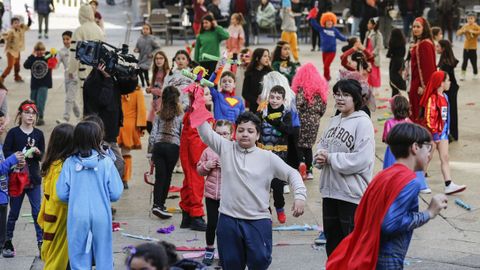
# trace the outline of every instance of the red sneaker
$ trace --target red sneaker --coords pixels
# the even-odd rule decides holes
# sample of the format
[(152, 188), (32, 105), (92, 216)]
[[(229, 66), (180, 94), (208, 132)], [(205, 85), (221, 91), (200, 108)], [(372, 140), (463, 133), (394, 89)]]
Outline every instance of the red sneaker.
[(285, 211), (277, 211), (277, 218), (279, 222), (279, 223), (284, 224), (286, 221), (286, 216), (284, 212)]
[(298, 170), (303, 180), (305, 180), (307, 177), (307, 167), (305, 163), (303, 162), (301, 162), (299, 166)]

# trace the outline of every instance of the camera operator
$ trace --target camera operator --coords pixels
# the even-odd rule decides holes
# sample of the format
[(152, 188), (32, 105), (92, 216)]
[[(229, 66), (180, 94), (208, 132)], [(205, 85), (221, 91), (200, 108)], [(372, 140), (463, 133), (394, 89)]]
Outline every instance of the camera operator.
[(102, 41), (105, 40), (104, 33), (100, 27), (96, 24), (94, 15), (94, 11), (90, 5), (82, 5), (79, 10), (79, 19), (80, 25), (74, 32), (72, 38), (67, 72), (70, 79), (79, 79), (79, 86), (81, 90), (83, 87), (84, 81), (91, 71), (91, 67), (87, 65), (81, 64), (76, 58), (76, 47), (77, 43), (87, 40), (98, 40)]
[(94, 114), (99, 116), (102, 120), (105, 126), (104, 135), (104, 140), (112, 150), (116, 157), (115, 165), (120, 175), (123, 175), (124, 169), (124, 161), (120, 152), (120, 149), (116, 142), (119, 134), (119, 130), (123, 122), (123, 116), (121, 104), (121, 95), (129, 94), (134, 91), (138, 83), (138, 78), (136, 73), (128, 76), (120, 75), (112, 76), (106, 72), (104, 64), (99, 64), (98, 67), (94, 67), (84, 82), (83, 93), (84, 111), (84, 115), (89, 115)]

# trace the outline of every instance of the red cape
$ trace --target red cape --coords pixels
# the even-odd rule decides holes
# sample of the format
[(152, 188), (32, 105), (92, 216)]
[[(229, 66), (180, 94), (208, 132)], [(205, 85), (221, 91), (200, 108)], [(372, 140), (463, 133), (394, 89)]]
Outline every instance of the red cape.
[(337, 247), (328, 259), (326, 267), (327, 270), (372, 270), (376, 269), (380, 244), (381, 228), (385, 215), (393, 202), (397, 197), (400, 192), (410, 181), (416, 177), (415, 173), (404, 165), (397, 163), (377, 174), (368, 187), (356, 211), (354, 222), (355, 226), (353, 232), (346, 237)]

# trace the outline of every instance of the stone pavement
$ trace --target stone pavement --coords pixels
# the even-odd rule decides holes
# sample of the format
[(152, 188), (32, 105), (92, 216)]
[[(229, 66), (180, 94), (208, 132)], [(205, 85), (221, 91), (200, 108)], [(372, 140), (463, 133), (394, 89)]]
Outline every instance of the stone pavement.
[[(480, 112), (478, 81), (473, 81), (469, 75), (467, 82), (461, 82), (460, 91), (458, 96), (460, 131), (460, 141), (450, 144), (450, 156), (453, 179), (457, 183), (469, 185), (464, 193), (454, 196), (449, 196), (449, 208), (438, 217), (415, 231), (407, 257), (405, 269), (480, 269), (480, 188), (476, 181), (480, 178), (480, 161), (478, 133), (479, 129), (475, 118)], [(143, 241), (122, 237), (121, 232), (148, 236), (171, 242), (178, 246), (204, 246), (204, 234), (178, 228), (182, 216), (178, 213), (170, 220), (161, 220), (150, 214), (152, 188), (143, 182), (143, 173), (149, 169), (145, 154), (145, 150), (132, 151), (134, 162), (133, 179), (130, 183), (130, 189), (125, 191), (120, 201), (114, 204), (118, 210), (116, 220), (121, 223), (123, 231), (114, 233), (115, 269), (125, 269), (123, 265), (125, 256), (122, 252), (123, 246), (139, 244)], [(316, 249), (311, 246), (318, 232), (308, 231), (306, 232), (274, 232), (273, 260), (270, 269), (323, 269), (326, 258), (323, 246)], [(18, 220), (13, 241), (17, 255), (14, 259), (0, 258), (0, 270), (15, 269), (42, 269), (42, 264), (37, 257), (38, 253), (34, 239), (34, 229), (29, 217), (22, 217)], [(314, 170), (315, 180), (306, 182), (308, 197), (305, 214), (299, 218), (293, 218), (287, 210), (287, 225), (322, 224), (321, 209), (321, 198), (318, 185), (319, 170)], [(63, 69), (54, 71), (54, 86), (49, 92), (45, 119), (47, 124), (41, 128), (47, 137), (55, 125), (55, 119), (60, 118), (63, 112), (64, 91), (63, 86)], [(123, 7), (103, 7), (102, 12), (107, 23), (107, 41), (115, 45), (122, 44), (125, 35)], [(44, 40), (48, 48), (62, 46), (60, 34), (66, 29), (73, 30), (78, 24), (76, 17), (70, 11), (51, 15), (50, 40)], [(5, 85), (9, 88), (9, 113), (13, 122), (16, 108), (21, 101), (29, 97), (29, 73), (22, 68), (21, 74), (27, 83), (14, 83), (12, 76), (7, 77)], [(380, 141), (384, 123), (376, 120), (386, 116), (387, 109), (380, 109), (373, 113), (372, 120), (376, 129), (376, 172), (380, 171), (385, 145)], [(443, 191), (438, 155), (435, 154), (429, 169), (429, 183), (434, 193)], [(300, 47), (300, 59), (302, 63), (310, 61), (321, 69), (321, 54), (317, 52), (310, 52), (310, 45), (302, 43)], [(381, 97), (389, 97), (388, 82), (388, 59), (383, 57), (381, 66), (383, 87), (379, 91)], [(27, 33), (26, 49), (21, 58), (26, 59), (38, 38), (35, 29)], [(177, 39), (172, 46), (162, 48), (172, 57), (176, 50), (183, 48), (183, 41)], [(326, 126), (329, 117), (333, 115), (332, 97), (330, 97), (327, 113), (321, 122), (321, 131)], [(453, 203), (455, 198), (460, 198), (472, 206), (472, 211), (466, 211)], [(172, 234), (164, 235), (156, 233), (157, 228), (176, 225), (176, 229)], [(263, 37), (259, 45), (273, 50), (274, 46), (271, 38)], [(455, 40), (454, 47), (455, 55), (460, 59), (462, 55), (462, 43)], [(425, 209), (432, 195), (421, 195), (420, 208)], [(172, 184), (180, 187), (183, 175), (175, 174)], [(337, 56), (332, 66), (332, 74), (336, 74), (340, 64)], [(134, 30), (130, 43), (132, 49), (140, 32)], [(178, 199), (167, 200), (167, 207), (178, 207)], [(21, 213), (27, 215), (30, 211), (29, 204), (26, 199)], [(288, 210), (292, 202), (291, 194), (286, 196)], [(6, 68), (5, 57), (1, 57), (0, 68)], [(274, 214), (273, 226), (279, 225)], [(148, 105), (151, 97), (145, 96)], [(142, 139), (145, 147), (147, 137)], [(377, 101), (378, 106), (386, 103)]]

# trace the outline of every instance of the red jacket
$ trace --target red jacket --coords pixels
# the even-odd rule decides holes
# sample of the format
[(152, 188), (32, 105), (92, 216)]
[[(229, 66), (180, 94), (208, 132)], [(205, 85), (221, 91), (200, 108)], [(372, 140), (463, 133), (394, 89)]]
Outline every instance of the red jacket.
[(433, 94), (428, 99), (427, 104), (425, 108), (424, 123), (425, 127), (427, 127), (432, 134), (436, 133), (440, 133), (443, 131), (445, 124), (446, 119), (447, 121), (448, 106), (448, 102), (443, 95)]

